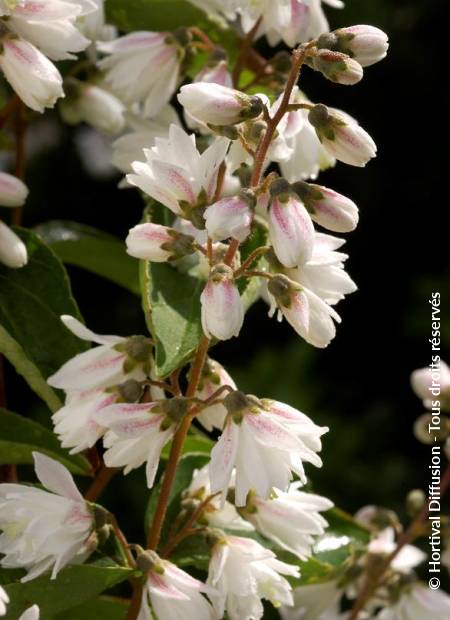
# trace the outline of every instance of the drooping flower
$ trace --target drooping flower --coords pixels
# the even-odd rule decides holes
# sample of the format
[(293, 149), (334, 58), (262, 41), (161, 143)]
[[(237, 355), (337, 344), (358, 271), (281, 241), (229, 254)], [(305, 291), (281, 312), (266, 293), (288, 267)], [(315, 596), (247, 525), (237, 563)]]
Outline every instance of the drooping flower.
[(352, 117), (341, 111), (318, 104), (309, 111), (309, 121), (315, 128), (318, 137), (324, 147), (330, 155), (346, 164), (364, 168), (370, 159), (376, 156), (377, 148), (372, 138)]
[(144, 223), (131, 228), (126, 239), (127, 253), (137, 258), (147, 260), (153, 262), (164, 262), (192, 254), (195, 250), (195, 241), (192, 236), (183, 234), (172, 228), (152, 223)]
[(256, 541), (249, 538), (224, 535), (213, 545), (207, 584), (217, 590), (217, 594), (210, 595), (214, 607), (219, 617), (223, 617), (225, 610), (230, 620), (259, 620), (263, 615), (262, 599), (269, 600), (276, 606), (293, 604), (291, 585), (282, 575), (288, 575), (294, 577), (299, 577), (299, 568), (278, 560), (273, 552), (265, 548)]
[[(195, 397), (205, 400), (209, 398), (221, 387), (227, 385), (233, 389), (237, 389), (235, 383), (232, 378), (222, 365), (208, 357), (204, 366), (200, 380), (198, 389)], [(205, 408), (197, 415), (197, 419), (208, 431), (212, 431), (214, 427), (222, 430), (227, 411), (221, 401)]]
[(301, 181), (294, 184), (293, 188), (299, 196), (315, 222), (331, 231), (343, 233), (352, 231), (356, 228), (359, 219), (358, 208), (350, 199), (328, 188), (313, 184), (309, 184)]
[(278, 274), (269, 281), (268, 290), (272, 297), (272, 303), (270, 311), (272, 317), (278, 309), (278, 321), (284, 316), (298, 334), (309, 343), (319, 348), (325, 348), (335, 336), (336, 330), (333, 320), (339, 323), (341, 319), (333, 308), (311, 290), (300, 285), (283, 274)]
[(241, 298), (233, 276), (233, 270), (228, 266), (220, 262), (212, 268), (209, 279), (200, 297), (201, 305), (201, 316), (203, 331), (208, 338), (214, 337), (223, 340), (228, 340), (234, 336), (238, 336), (243, 324), (244, 318), (244, 310)]
[(450, 596), (444, 592), (439, 590), (433, 590), (421, 583), (416, 583), (411, 586), (406, 588), (397, 603), (381, 610), (376, 616), (376, 620), (432, 620), (447, 620), (450, 614)]
[(126, 104), (143, 103), (143, 110), (146, 117), (155, 116), (169, 101), (176, 89), (182, 59), (184, 55), (183, 48), (175, 37), (167, 32), (158, 32), (136, 31), (111, 41), (98, 43), (97, 48), (108, 56), (99, 62), (99, 68), (105, 72), (105, 80), (117, 94)]
[(28, 581), (52, 569), (51, 578), (55, 578), (60, 570), (73, 561), (80, 562), (93, 551), (95, 544), (91, 536), (94, 525), (93, 514), (88, 508), (67, 469), (56, 461), (37, 452), (33, 452), (36, 475), (46, 490), (24, 485), (7, 483), (0, 485), (0, 528), (3, 532), (0, 537), (0, 551), (3, 555), (1, 565), (6, 568), (25, 568), (28, 574), (21, 580)]
[(228, 139), (221, 138), (214, 141), (202, 154), (197, 150), (194, 135), (190, 136), (177, 126), (172, 124), (169, 131), (168, 139), (157, 138), (154, 146), (150, 149), (144, 149), (146, 162), (134, 162), (132, 166), (135, 174), (127, 174), (127, 180), (141, 189), (147, 194), (167, 207), (175, 213), (193, 221), (200, 228), (204, 228), (204, 222), (203, 215), (206, 205), (212, 201), (216, 188), (218, 170), (225, 157), (229, 143)]
[(235, 467), (236, 471), (235, 486), (235, 506), (245, 506), (249, 490), (254, 490), (261, 498), (268, 498), (273, 487), (286, 491), (294, 471), (305, 482), (303, 462), (309, 462), (319, 467), (323, 464), (317, 453), (321, 448), (320, 436), (328, 430), (317, 426), (305, 415), (295, 409), (274, 401), (262, 401), (237, 391), (231, 393), (223, 400), (229, 414), (225, 423), (222, 435), (212, 451), (209, 467), (212, 493), (221, 492), (224, 499)]
[[(416, 547), (408, 544), (404, 546), (391, 562), (391, 568), (396, 571), (403, 573), (409, 573), (417, 566), (426, 560), (426, 554)], [(372, 539), (367, 550), (370, 554), (381, 555), (387, 557), (396, 549), (397, 545), (395, 541), (395, 531), (393, 527), (388, 527), (377, 533), (376, 537)]]
[(450, 367), (441, 359), (439, 365), (436, 369), (430, 366), (415, 370), (411, 375), (411, 384), (414, 391), (417, 396), (422, 399), (424, 406), (430, 410), (432, 407), (432, 401), (439, 398), (443, 401), (450, 401)]
[(2, 48), (0, 52), (0, 67), (11, 86), (26, 105), (35, 111), (43, 112), (45, 107), (53, 107), (57, 99), (64, 96), (61, 76), (57, 69), (47, 57), (29, 42), (19, 38), (15, 39), (7, 38), (2, 41)]
[(152, 620), (156, 617), (160, 620), (174, 620), (178, 618), (183, 618), (195, 620), (218, 620), (215, 612), (203, 594), (209, 594), (213, 591), (207, 585), (196, 579), (167, 560), (160, 559), (155, 552), (147, 552), (138, 558), (138, 566), (142, 568), (146, 574), (142, 597), (141, 608), (137, 620)]
[(0, 206), (7, 207), (19, 207), (24, 204), (29, 192), (27, 186), (18, 178), (10, 174), (4, 172), (0, 172)]
[(361, 81), (363, 77), (363, 69), (359, 63), (354, 59), (340, 52), (324, 49), (318, 51), (313, 58), (312, 65), (314, 69), (322, 73), (329, 80), (336, 83), (346, 85), (354, 85)]
[(239, 195), (223, 198), (206, 209), (204, 213), (206, 229), (210, 238), (215, 241), (221, 241), (230, 238), (235, 239), (242, 243), (249, 235), (251, 231), (251, 226), (253, 219), (253, 210), (256, 205), (256, 199), (253, 193), (242, 189)]
[(101, 345), (79, 354), (67, 362), (53, 375), (46, 380), (52, 386), (66, 391), (83, 390), (106, 387), (122, 384), (129, 379), (143, 380), (150, 370), (152, 349), (150, 341), (143, 336), (135, 336), (128, 338), (110, 335), (99, 335), (94, 333), (76, 319), (64, 314), (61, 319), (67, 328), (79, 338)]
[(94, 418), (97, 423), (108, 430), (104, 438), (104, 443), (106, 450), (104, 457), (105, 464), (109, 467), (124, 467), (124, 475), (146, 463), (146, 470), (147, 484), (150, 489), (153, 485), (159, 462), (161, 452), (164, 446), (173, 436), (180, 421), (187, 411), (187, 401), (180, 398), (173, 398), (169, 400), (133, 404), (127, 403), (114, 404), (97, 411)]
[(0, 616), (6, 615), (7, 605), (9, 602), (9, 598), (7, 594), (4, 589), (0, 586)]
[(275, 488), (271, 497), (264, 499), (254, 494), (250, 494), (245, 508), (240, 511), (254, 526), (257, 530), (267, 538), (273, 541), (281, 548), (291, 552), (304, 561), (312, 555), (312, 547), (316, 537), (323, 534), (328, 524), (324, 517), (319, 513), (333, 507), (333, 503), (326, 498), (299, 490), (301, 483), (292, 483), (286, 493)]
[(19, 268), (24, 266), (27, 264), (28, 258), (27, 250), (25, 245), (19, 237), (0, 219), (0, 262), (11, 268)]
[(368, 25), (356, 25), (350, 27), (342, 28), (320, 37), (318, 41), (318, 47), (338, 51), (346, 54), (357, 61), (363, 67), (368, 67), (380, 61), (386, 57), (389, 45), (388, 40), (388, 36), (381, 29)]

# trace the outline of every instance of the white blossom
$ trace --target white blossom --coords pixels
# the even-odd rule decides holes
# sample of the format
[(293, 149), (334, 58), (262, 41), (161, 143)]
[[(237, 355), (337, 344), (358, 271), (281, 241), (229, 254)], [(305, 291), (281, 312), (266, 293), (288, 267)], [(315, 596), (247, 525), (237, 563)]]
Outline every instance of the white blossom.
[(17, 4), (10, 14), (7, 24), (8, 29), (15, 33), (39, 49), (44, 54), (53, 60), (72, 59), (76, 57), (70, 52), (79, 52), (85, 49), (89, 44), (89, 40), (82, 35), (77, 26), (77, 20), (94, 9), (94, 3), (84, 0), (78, 1), (52, 0), (26, 2)]
[(200, 297), (201, 305), (201, 318), (203, 330), (205, 334), (208, 338), (214, 337), (222, 340), (228, 340), (234, 336), (238, 336), (243, 324), (244, 318), (244, 310), (242, 301), (236, 284), (233, 277), (233, 272), (231, 268), (224, 264), (219, 263), (212, 268), (210, 277)]
[(4, 555), (0, 564), (5, 568), (25, 568), (28, 573), (22, 580), (27, 582), (52, 568), (51, 578), (55, 579), (59, 571), (71, 562), (80, 562), (93, 551), (94, 544), (89, 540), (93, 529), (93, 517), (67, 469), (56, 461), (37, 452), (33, 452), (36, 475), (47, 491), (34, 487), (17, 484), (0, 484), (0, 528), (3, 532), (0, 537), (0, 553)]
[(291, 552), (304, 561), (312, 555), (312, 547), (316, 537), (323, 534), (328, 524), (324, 517), (319, 513), (333, 507), (333, 503), (326, 498), (299, 490), (301, 483), (296, 482), (291, 484), (286, 493), (276, 488), (268, 499), (261, 498), (254, 494), (250, 494), (246, 508), (242, 510), (245, 518), (249, 520), (260, 533), (277, 544), (281, 548)]
[(386, 57), (389, 45), (387, 34), (378, 28), (368, 25), (357, 25), (339, 29), (331, 33), (336, 40), (338, 50), (352, 57), (363, 67), (368, 67), (380, 61)]
[[(171, 124), (168, 139), (156, 138), (154, 146), (150, 149), (144, 149), (146, 162), (134, 162), (132, 166), (135, 174), (126, 175), (129, 183), (138, 187), (154, 199), (160, 202), (178, 215), (183, 215), (189, 219), (197, 214), (197, 209), (204, 209), (204, 204), (212, 201), (216, 188), (218, 170), (225, 157), (230, 142), (223, 138), (215, 140), (202, 154), (196, 149), (195, 135), (190, 136), (179, 127)], [(197, 215), (202, 218), (202, 211)]]
[(7, 604), (9, 603), (9, 599), (8, 595), (2, 587), (0, 585), (0, 616), (2, 616), (6, 614), (7, 608)]
[(112, 40), (116, 35), (116, 28), (105, 23), (105, 17), (104, 0), (91, 0), (96, 8), (78, 20), (78, 24), (81, 31), (90, 41), (105, 41)]
[(180, 233), (172, 228), (148, 222), (150, 223), (139, 224), (131, 229), (126, 239), (127, 253), (137, 258), (155, 262), (165, 262), (170, 259), (181, 257), (194, 252), (194, 237)]
[(310, 215), (300, 200), (292, 195), (272, 197), (268, 215), (270, 241), (277, 257), (285, 267), (294, 267), (306, 263), (312, 256), (314, 240), (314, 227)]
[(28, 256), (26, 246), (18, 236), (0, 219), (0, 262), (11, 268), (19, 268), (25, 266), (28, 261)]
[(158, 32), (136, 31), (109, 42), (98, 43), (98, 49), (109, 56), (99, 61), (99, 67), (105, 72), (105, 80), (123, 101), (127, 104), (142, 102), (144, 106), (144, 114), (148, 117), (155, 116), (169, 101), (175, 91), (179, 76), (181, 57), (181, 49), (178, 43), (168, 32)]
[(19, 207), (24, 204), (29, 192), (27, 186), (18, 178), (10, 174), (0, 171), (0, 206), (5, 207)]
[[(391, 566), (393, 570), (403, 573), (409, 573), (417, 566), (426, 560), (426, 554), (416, 547), (408, 544), (404, 546), (391, 562)], [(374, 539), (370, 543), (368, 549), (369, 553), (374, 554), (378, 554), (388, 556), (396, 549), (397, 545), (395, 538), (395, 530), (391, 526), (378, 533)]]
[(34, 605), (25, 610), (18, 620), (39, 620), (40, 616), (40, 610), (37, 604)]
[(47, 380), (51, 386), (67, 391), (78, 390), (86, 390), (117, 385), (129, 379), (143, 380), (146, 375), (144, 371), (151, 362), (151, 348), (148, 339), (139, 336), (128, 338), (110, 335), (99, 335), (94, 333), (76, 319), (64, 314), (61, 319), (67, 328), (78, 337), (84, 340), (94, 342), (101, 345), (77, 355), (64, 364), (60, 369)]
[(354, 59), (340, 52), (333, 51), (326, 49), (318, 50), (312, 61), (313, 68), (320, 72), (328, 79), (336, 83), (346, 85), (354, 85), (361, 81), (363, 77), (363, 69), (359, 63)]
[(64, 96), (61, 76), (57, 69), (47, 57), (29, 42), (21, 39), (6, 38), (2, 42), (2, 48), (0, 54), (0, 67), (11, 86), (26, 105), (35, 111), (43, 112), (45, 107), (53, 107), (57, 99)]
[(448, 620), (450, 613), (450, 598), (445, 592), (438, 590), (432, 590), (424, 584), (418, 583), (408, 588), (401, 596), (399, 601), (393, 605), (385, 608), (378, 613), (376, 618), (378, 620)]
[(252, 206), (257, 202), (255, 198), (243, 193), (237, 196), (225, 197), (209, 206), (204, 213), (206, 229), (210, 238), (215, 241), (224, 240), (228, 238), (232, 238), (237, 240), (242, 243), (250, 235), (253, 218)]
[(245, 506), (249, 490), (254, 490), (260, 497), (267, 498), (273, 487), (284, 491), (288, 488), (292, 472), (296, 473), (302, 481), (306, 481), (303, 462), (309, 462), (320, 468), (322, 462), (317, 453), (321, 450), (320, 437), (329, 429), (316, 426), (306, 415), (284, 404), (267, 400), (260, 401), (254, 397), (248, 397), (239, 392), (233, 392), (223, 400), (229, 413), (221, 436), (212, 451), (209, 467), (212, 493), (221, 492), (224, 499), (231, 480), (233, 469), (236, 468), (235, 489), (235, 506)]
[[(222, 365), (216, 361), (208, 358), (205, 364), (200, 380), (199, 386), (196, 393), (196, 397), (205, 400), (209, 398), (221, 387), (227, 385), (233, 389), (237, 389), (235, 383), (232, 378)], [(226, 415), (226, 409), (222, 403), (218, 402), (210, 405), (202, 410), (197, 416), (197, 420), (210, 432), (215, 428), (222, 429)]]
[(73, 97), (68, 97), (61, 102), (60, 107), (64, 120), (72, 125), (83, 121), (87, 123), (100, 131), (114, 135), (119, 133), (125, 127), (124, 107), (119, 99), (105, 89), (93, 84), (84, 84), (80, 83)]
[(442, 395), (442, 399), (446, 398), (450, 398), (450, 369), (444, 360), (440, 360), (439, 367), (434, 369), (430, 367), (431, 366), (415, 370), (411, 375), (411, 384), (414, 391), (418, 397), (422, 399), (423, 403), (426, 408), (431, 409), (433, 400)]
[(318, 185), (299, 182), (294, 185), (295, 190), (302, 200), (309, 212), (313, 220), (318, 224), (331, 231), (343, 233), (352, 231), (356, 228), (359, 218), (358, 208), (353, 201), (331, 189)]
[(209, 567), (208, 584), (219, 592), (210, 596), (218, 616), (223, 617), (225, 610), (230, 620), (259, 620), (263, 615), (263, 607), (261, 599), (269, 600), (276, 606), (293, 604), (291, 587), (286, 579), (282, 575), (299, 577), (299, 568), (277, 560), (275, 554), (252, 539), (234, 536), (225, 536), (214, 545)]
[[(338, 620), (334, 613), (337, 603), (343, 594), (343, 590), (339, 588), (335, 580), (329, 580), (321, 583), (306, 585), (295, 588), (293, 591), (294, 604), (292, 608), (286, 607), (281, 607), (280, 614), (283, 620)], [(331, 617), (327, 614), (330, 613)]]

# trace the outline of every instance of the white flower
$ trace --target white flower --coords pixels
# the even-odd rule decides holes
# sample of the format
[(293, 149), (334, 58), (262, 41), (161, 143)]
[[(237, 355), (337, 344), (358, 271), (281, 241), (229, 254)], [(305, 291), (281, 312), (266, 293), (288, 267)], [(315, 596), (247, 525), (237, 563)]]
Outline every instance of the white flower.
[(233, 270), (225, 264), (219, 263), (212, 268), (209, 279), (200, 297), (201, 305), (201, 318), (203, 330), (205, 334), (208, 338), (214, 337), (222, 340), (228, 340), (234, 336), (238, 336), (243, 324), (244, 318), (244, 310), (242, 301), (236, 284), (233, 277)]
[(291, 151), (290, 157), (280, 162), (280, 167), (283, 177), (290, 183), (301, 180), (317, 178), (319, 172), (335, 165), (336, 161), (326, 150), (322, 145), (318, 137), (314, 128), (308, 120), (308, 114), (306, 110), (300, 110), (296, 112), (291, 112), (291, 115), (295, 115), (299, 124), (299, 130), (292, 136), (288, 138), (286, 142)]
[(93, 10), (79, 20), (79, 27), (83, 34), (91, 41), (107, 41), (116, 37), (116, 27), (105, 24), (105, 19), (104, 0), (91, 0), (95, 7)]
[[(426, 554), (416, 547), (412, 545), (405, 545), (392, 561), (391, 566), (393, 570), (403, 573), (409, 573), (417, 566), (426, 560)], [(395, 541), (395, 530), (391, 526), (378, 533), (374, 539), (370, 543), (368, 549), (369, 553), (374, 554), (379, 554), (388, 556), (396, 549), (397, 545)]]
[[(227, 501), (221, 502), (219, 497), (213, 497), (208, 503), (201, 515), (202, 522), (206, 521), (209, 527), (230, 530), (234, 530), (242, 532), (247, 531), (254, 531), (253, 526), (241, 517), (232, 503)], [(208, 467), (207, 465), (199, 470), (195, 470), (193, 476), (191, 483), (186, 492), (186, 498), (189, 502), (194, 501), (199, 502), (204, 501), (211, 496), (210, 480), (209, 479)]]
[(283, 490), (287, 490), (291, 477), (291, 472), (295, 472), (304, 483), (306, 480), (302, 461), (309, 462), (319, 467), (323, 464), (317, 453), (321, 448), (320, 436), (328, 430), (317, 426), (304, 414), (284, 404), (267, 400), (260, 401), (254, 397), (249, 397), (239, 392), (233, 392), (224, 399), (224, 403), (229, 413), (221, 436), (212, 451), (209, 467), (212, 493), (221, 492), (224, 500), (231, 480), (233, 469), (236, 468), (235, 489), (235, 506), (245, 506), (249, 490), (254, 490), (260, 497), (267, 498), (273, 487)]
[(233, 82), (231, 74), (228, 68), (228, 64), (226, 60), (221, 60), (212, 66), (208, 64), (196, 75), (195, 82), (203, 82), (219, 84), (225, 87), (232, 88)]
[(147, 574), (142, 596), (141, 608), (137, 620), (152, 620), (156, 617), (160, 620), (175, 620), (183, 618), (187, 620), (217, 620), (217, 616), (209, 603), (202, 593), (211, 594), (212, 590), (202, 582), (198, 581), (169, 561), (160, 559), (155, 553), (151, 553), (151, 557), (147, 560), (151, 567)]
[(398, 602), (391, 607), (387, 607), (378, 613), (376, 617), (377, 620), (448, 620), (450, 613), (450, 598), (445, 592), (438, 590), (433, 590), (421, 583), (417, 583), (405, 591)]
[(154, 145), (156, 138), (165, 139), (169, 138), (169, 128), (171, 124), (179, 124), (179, 119), (174, 109), (170, 105), (166, 105), (156, 116), (149, 120), (130, 113), (126, 113), (125, 117), (127, 124), (131, 131), (116, 139), (113, 144), (112, 163), (120, 170), (125, 173), (132, 172), (132, 162), (144, 159), (144, 148), (148, 149)]
[(306, 263), (312, 256), (314, 240), (314, 227), (310, 215), (300, 200), (291, 193), (272, 197), (268, 213), (270, 241), (279, 260), (285, 267), (294, 267)]
[(151, 362), (151, 346), (148, 339), (139, 336), (128, 338), (109, 335), (97, 335), (73, 317), (64, 314), (61, 319), (67, 328), (81, 339), (94, 342), (101, 346), (79, 354), (67, 362), (53, 375), (46, 380), (51, 386), (68, 391), (75, 390), (85, 390), (118, 385), (129, 379), (143, 380)]
[(431, 410), (433, 401), (442, 396), (443, 401), (445, 396), (450, 398), (450, 367), (441, 359), (438, 368), (427, 367), (415, 370), (411, 375), (411, 384), (414, 391), (418, 397), (422, 399), (424, 406)]
[(51, 579), (55, 578), (60, 570), (73, 561), (79, 562), (86, 558), (93, 550), (93, 545), (89, 540), (94, 525), (92, 513), (88, 509), (69, 472), (63, 465), (37, 452), (33, 452), (36, 475), (47, 491), (34, 487), (16, 484), (0, 484), (0, 528), (3, 532), (0, 537), (0, 551), (3, 555), (1, 565), (5, 568), (25, 568), (28, 573), (22, 582), (31, 580), (52, 568)]
[(131, 228), (126, 239), (127, 253), (137, 258), (155, 262), (165, 262), (170, 259), (180, 258), (194, 252), (194, 237), (180, 233), (172, 228), (152, 223), (144, 223)]
[(118, 133), (125, 127), (124, 107), (120, 100), (108, 91), (98, 86), (91, 84), (84, 84), (80, 82), (76, 85), (73, 84), (76, 80), (72, 80), (72, 85), (74, 91), (74, 95), (62, 101), (60, 105), (61, 110), (64, 120), (69, 123), (74, 124), (84, 121), (100, 131), (113, 135)]
[(255, 118), (262, 113), (263, 105), (261, 99), (257, 96), (249, 96), (242, 92), (216, 83), (198, 82), (181, 87), (178, 99), (190, 116), (203, 123), (218, 126), (224, 126), (231, 125)]
[(294, 185), (294, 189), (301, 199), (311, 215), (311, 217), (315, 222), (331, 231), (343, 233), (352, 231), (356, 228), (359, 219), (358, 208), (350, 199), (328, 188), (321, 186), (307, 183), (300, 181)]
[(56, 68), (36, 47), (24, 40), (7, 38), (2, 41), (2, 49), (0, 53), (0, 67), (3, 71), (7, 80), (18, 95), (29, 108), (42, 113), (45, 107), (53, 107), (57, 99), (64, 96), (61, 76)]
[(251, 231), (251, 226), (253, 219), (253, 209), (256, 203), (255, 197), (247, 192), (242, 192), (238, 196), (226, 197), (213, 204), (207, 208), (204, 214), (207, 232), (210, 238), (215, 241), (219, 241), (231, 238), (235, 239), (242, 243), (249, 235)]
[(19, 207), (23, 205), (29, 193), (26, 185), (18, 178), (10, 174), (0, 171), (0, 206), (7, 207)]
[(208, 14), (217, 17), (223, 15), (232, 20), (235, 16), (236, 0), (189, 0), (190, 3), (200, 8)]
[(9, 602), (9, 598), (7, 594), (4, 589), (0, 586), (0, 616), (6, 615), (7, 605)]
[[(195, 396), (203, 400), (210, 398), (220, 387), (227, 385), (236, 390), (236, 385), (232, 378), (222, 365), (208, 357), (203, 369), (198, 389)], [(208, 431), (212, 431), (214, 427), (222, 430), (226, 414), (226, 409), (223, 404), (219, 402), (204, 409), (197, 415), (197, 419)]]
[(182, 51), (178, 43), (169, 33), (137, 31), (110, 42), (98, 43), (98, 49), (109, 56), (99, 62), (99, 67), (106, 72), (105, 77), (106, 81), (111, 87), (126, 104), (143, 102), (145, 116), (151, 117), (157, 114), (169, 101), (175, 91), (178, 80)]
[(347, 295), (357, 290), (356, 285), (345, 270), (344, 264), (349, 255), (335, 251), (344, 244), (344, 240), (322, 233), (315, 233), (313, 253), (310, 260), (302, 266), (287, 271), (288, 276), (302, 287), (311, 291), (326, 303), (332, 305), (336, 304)]
[(326, 107), (320, 103), (314, 107), (309, 113), (309, 120), (316, 130), (316, 132), (322, 144), (329, 154), (344, 163), (359, 167), (364, 167), (370, 159), (376, 156), (377, 148), (373, 140), (367, 132), (361, 128), (357, 121), (342, 111)]
[(27, 264), (28, 260), (27, 250), (25, 245), (22, 241), (4, 222), (0, 220), (0, 262), (11, 268), (20, 268)]
[(223, 138), (215, 140), (202, 154), (197, 150), (194, 135), (190, 136), (177, 126), (172, 124), (169, 131), (168, 139), (157, 138), (154, 146), (150, 149), (144, 149), (146, 162), (134, 162), (132, 166), (135, 174), (126, 175), (129, 183), (138, 187), (151, 197), (160, 202), (178, 215), (182, 215), (188, 219), (195, 217), (203, 219), (203, 211), (205, 203), (211, 202), (216, 189), (218, 170), (225, 157), (230, 142)]
[(107, 449), (104, 455), (104, 460), (107, 467), (124, 467), (124, 475), (146, 463), (147, 487), (152, 488), (157, 470), (161, 452), (164, 446), (172, 437), (176, 430), (176, 425), (185, 411), (185, 400), (178, 404), (178, 399), (171, 399), (166, 401), (159, 401), (147, 403), (119, 403), (103, 408), (95, 413), (95, 419), (100, 426), (109, 429), (104, 438), (104, 444)]
[(291, 587), (282, 574), (299, 578), (299, 569), (293, 566), (277, 560), (275, 554), (252, 539), (234, 536), (226, 536), (214, 545), (209, 567), (208, 584), (217, 590), (219, 594), (209, 595), (219, 617), (223, 617), (226, 610), (229, 620), (259, 620), (263, 615), (263, 607), (261, 599), (270, 600), (275, 606), (293, 604)]
[(273, 541), (281, 548), (291, 552), (304, 561), (311, 556), (315, 537), (323, 534), (329, 523), (318, 513), (333, 508), (333, 503), (326, 498), (299, 490), (299, 483), (292, 483), (286, 493), (275, 488), (271, 497), (267, 499), (261, 498), (254, 494), (250, 494), (247, 505), (242, 514), (252, 523), (257, 530), (267, 538)]
[(312, 291), (294, 282), (282, 274), (278, 274), (269, 281), (268, 288), (271, 298), (271, 308), (268, 316), (273, 316), (278, 308), (278, 320), (281, 322), (283, 315), (298, 334), (309, 343), (319, 348), (327, 347), (336, 334), (336, 329), (333, 321), (340, 322), (340, 318), (333, 308)]
[(389, 46), (387, 34), (378, 28), (368, 25), (358, 25), (336, 30), (330, 36), (335, 39), (335, 45), (331, 49), (336, 49), (352, 57), (363, 67), (368, 67), (380, 61), (386, 57)]
[(39, 606), (35, 604), (27, 609), (23, 613), (18, 620), (39, 620), (40, 616), (40, 611)]
[(353, 85), (359, 83), (363, 77), (363, 69), (359, 63), (354, 59), (340, 52), (324, 49), (318, 51), (314, 56), (312, 63), (313, 68), (320, 72), (328, 79), (336, 83), (346, 85)]
[(330, 580), (326, 582), (302, 586), (295, 588), (293, 592), (294, 604), (293, 608), (288, 608), (284, 607), (280, 610), (280, 614), (283, 620), (329, 620), (328, 612), (333, 613), (339, 600), (344, 592), (339, 588), (335, 580)]
[(77, 27), (76, 20), (95, 8), (92, 3), (83, 1), (45, 0), (37, 0), (37, 1), (20, 3), (12, 11), (7, 24), (8, 29), (22, 37), (30, 43), (39, 48), (41, 52), (53, 60), (58, 60), (76, 58), (71, 52), (79, 52), (85, 49), (89, 44), (89, 40), (84, 37)]

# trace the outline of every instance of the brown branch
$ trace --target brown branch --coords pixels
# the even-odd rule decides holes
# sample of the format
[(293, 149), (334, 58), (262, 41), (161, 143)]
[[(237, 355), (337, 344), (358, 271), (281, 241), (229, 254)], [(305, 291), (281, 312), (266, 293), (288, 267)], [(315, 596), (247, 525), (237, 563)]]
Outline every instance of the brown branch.
[(88, 489), (84, 496), (86, 501), (96, 502), (108, 485), (111, 480), (118, 472), (120, 468), (109, 468), (103, 465), (100, 469), (97, 475)]
[(233, 84), (236, 87), (238, 87), (240, 76), (243, 69), (246, 63), (251, 49), (252, 43), (260, 26), (262, 20), (261, 16), (256, 22), (252, 28), (247, 34), (241, 43), (239, 54), (236, 61), (232, 74)]

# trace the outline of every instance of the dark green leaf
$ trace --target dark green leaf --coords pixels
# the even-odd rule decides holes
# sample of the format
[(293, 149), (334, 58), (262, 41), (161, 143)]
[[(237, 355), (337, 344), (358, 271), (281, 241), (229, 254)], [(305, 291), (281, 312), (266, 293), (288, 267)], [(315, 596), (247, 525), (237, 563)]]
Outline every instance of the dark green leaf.
[(34, 421), (0, 408), (0, 464), (33, 464), (32, 451), (39, 451), (57, 460), (67, 467), (73, 474), (89, 474), (91, 469), (88, 461), (82, 455), (71, 455), (63, 449), (54, 433)]
[(127, 579), (133, 575), (133, 571), (119, 566), (106, 560), (102, 560), (91, 564), (72, 566), (63, 570), (55, 580), (51, 580), (48, 575), (43, 576), (26, 583), (12, 583), (3, 587), (9, 595), (10, 601), (5, 620), (16, 620), (26, 608), (34, 604), (38, 605), (41, 611), (40, 620), (49, 620), (60, 614), (94, 598), (104, 591)]
[(70, 358), (87, 349), (87, 344), (76, 337), (64, 326), (60, 319), (62, 314), (69, 314), (81, 319), (78, 308), (72, 296), (69, 281), (63, 265), (53, 252), (33, 232), (23, 229), (14, 229), (26, 244), (29, 260), (25, 267), (18, 269), (9, 269), (0, 265), (0, 324), (6, 331), (22, 348), (29, 359), (39, 370), (45, 379)]
[(107, 279), (138, 295), (140, 294), (139, 284), (138, 261), (126, 254), (125, 242), (89, 226), (72, 221), (54, 220), (38, 226), (35, 230), (51, 247), (64, 263), (78, 266)]
[[(203, 467), (209, 460), (207, 455), (203, 454), (187, 454), (181, 458), (177, 468), (175, 479), (171, 491), (167, 513), (161, 539), (164, 544), (169, 530), (180, 511), (180, 505), (182, 492), (188, 487), (192, 479), (194, 470)], [(145, 528), (148, 529), (152, 522), (156, 508), (161, 488), (161, 480), (152, 490), (145, 515)]]
[(89, 601), (82, 605), (76, 607), (70, 610), (54, 616), (54, 620), (125, 620), (128, 608), (128, 603), (124, 600), (113, 597), (102, 596), (97, 599)]

